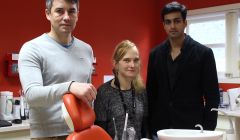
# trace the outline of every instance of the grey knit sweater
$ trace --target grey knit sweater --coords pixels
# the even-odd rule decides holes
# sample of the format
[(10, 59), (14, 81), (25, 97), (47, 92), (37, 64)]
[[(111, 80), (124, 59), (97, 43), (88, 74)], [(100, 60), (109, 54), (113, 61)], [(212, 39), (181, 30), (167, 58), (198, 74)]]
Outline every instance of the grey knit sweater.
[(61, 106), (62, 104), (62, 97), (68, 90), (71, 81), (76, 81), (85, 83), (89, 83), (91, 81), (92, 63), (93, 53), (91, 47), (87, 44), (75, 38), (72, 45), (68, 48), (63, 47), (63, 46), (51, 38), (46, 34), (44, 34), (30, 41), (25, 43), (22, 47), (20, 51), (19, 58), (19, 72), (21, 84), (24, 91), (26, 100), (30, 107), (30, 133), (32, 138), (45, 137), (67, 135), (69, 134), (69, 129), (66, 124), (62, 116)]

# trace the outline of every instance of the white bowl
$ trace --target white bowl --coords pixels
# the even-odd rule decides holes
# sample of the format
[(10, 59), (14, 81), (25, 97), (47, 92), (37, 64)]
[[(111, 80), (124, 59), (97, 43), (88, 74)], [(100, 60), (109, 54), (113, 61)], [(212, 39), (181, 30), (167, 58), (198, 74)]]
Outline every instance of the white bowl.
[(201, 131), (199, 130), (181, 129), (166, 129), (162, 130), (159, 130), (157, 133), (159, 139), (162, 140), (222, 140), (224, 132), (218, 131), (210, 131), (204, 130), (201, 134)]

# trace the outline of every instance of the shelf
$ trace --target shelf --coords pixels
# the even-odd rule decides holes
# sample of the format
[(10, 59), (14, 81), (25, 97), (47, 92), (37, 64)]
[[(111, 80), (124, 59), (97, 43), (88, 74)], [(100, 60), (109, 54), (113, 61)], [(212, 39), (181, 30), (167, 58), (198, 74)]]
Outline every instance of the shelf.
[(237, 78), (230, 78), (222, 79), (218, 79), (219, 83), (227, 83), (236, 84), (240, 84), (240, 78), (239, 77)]

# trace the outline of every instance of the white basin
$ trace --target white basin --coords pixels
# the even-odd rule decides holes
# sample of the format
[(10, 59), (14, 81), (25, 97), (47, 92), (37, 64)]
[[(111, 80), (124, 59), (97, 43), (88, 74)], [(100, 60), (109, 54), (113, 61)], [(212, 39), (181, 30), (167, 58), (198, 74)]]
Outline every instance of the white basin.
[(201, 134), (201, 130), (197, 130), (181, 129), (165, 129), (163, 130), (159, 130), (157, 133), (159, 140), (223, 140), (223, 136), (224, 132), (218, 131), (210, 131), (204, 130)]

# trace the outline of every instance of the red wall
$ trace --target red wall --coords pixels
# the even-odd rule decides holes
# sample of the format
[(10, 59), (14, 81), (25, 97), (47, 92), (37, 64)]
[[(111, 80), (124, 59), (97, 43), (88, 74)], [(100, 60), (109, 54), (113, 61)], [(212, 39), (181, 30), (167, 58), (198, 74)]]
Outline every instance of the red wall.
[(145, 80), (146, 75), (146, 71), (149, 48), (156, 45), (158, 42), (157, 38), (160, 31), (159, 26), (158, 12), (157, 1), (153, 0), (123, 0), (119, 1), (109, 0), (102, 1), (90, 0), (82, 0), (80, 6), (80, 18), (78, 26), (75, 33), (79, 33), (79, 37), (85, 41), (91, 44), (94, 50), (97, 60), (96, 71), (97, 75), (93, 77), (93, 81), (94, 85), (98, 86), (103, 83), (103, 75), (112, 74), (112, 60), (111, 62), (112, 53), (117, 43), (125, 39), (129, 39), (136, 43), (140, 50), (140, 54), (142, 59), (142, 74)]
[[(95, 55), (97, 58), (97, 63), (96, 67), (97, 75), (93, 77), (93, 83), (97, 88), (103, 81), (103, 75), (107, 74), (111, 74), (112, 65), (111, 60), (113, 49), (117, 43), (124, 39), (129, 39), (136, 43), (139, 47), (142, 60), (142, 73), (144, 80), (146, 77), (146, 71), (148, 55), (150, 49), (161, 41), (165, 39), (166, 36), (164, 31), (160, 22), (160, 10), (162, 6), (171, 1), (165, 0), (123, 0), (119, 1), (109, 0), (80, 0), (80, 10), (79, 21), (74, 34), (77, 37), (89, 43), (93, 48)], [(0, 38), (1, 43), (0, 52), (0, 91), (5, 90), (9, 90), (14, 92), (16, 97), (18, 91), (20, 88), (19, 78), (6, 76), (6, 69), (7, 67), (5, 59), (5, 53), (18, 52), (24, 42), (40, 35), (45, 32), (49, 32), (49, 24), (45, 17), (44, 13), (45, 5), (44, 1), (27, 0), (27, 2), (17, 1), (2, 1), (0, 11), (1, 18), (0, 27), (1, 31)], [(178, 0), (183, 3), (190, 9), (195, 9), (212, 6), (234, 3), (240, 2), (238, 0), (223, 0), (219, 1), (207, 0), (198, 1), (186, 0)]]
[(236, 84), (228, 83), (220, 83), (219, 86), (221, 88), (225, 91), (226, 91), (231, 88), (239, 88), (240, 87), (240, 83)]
[(7, 66), (6, 62), (5, 57), (7, 53), (17, 52), (18, 53), (22, 44), (26, 41), (34, 37), (39, 35), (43, 32), (46, 32), (49, 28), (44, 16), (44, 5), (43, 1), (37, 1), (27, 0), (27, 2), (17, 1), (2, 1), (2, 5), (0, 9), (0, 18), (1, 16), (0, 29), (1, 30), (0, 39), (1, 44), (0, 51), (0, 91), (7, 90), (13, 91), (15, 95), (21, 87), (20, 86), (19, 79), (16, 77), (9, 77), (6, 75), (7, 71)]
[[(97, 75), (93, 77), (93, 83), (97, 88), (103, 81), (103, 75), (107, 74), (111, 74), (112, 65), (111, 60), (113, 49), (117, 43), (124, 39), (129, 39), (136, 43), (139, 47), (142, 59), (143, 65), (142, 73), (145, 78), (146, 76), (146, 67), (149, 49), (152, 46), (158, 43), (157, 39), (159, 30), (158, 31), (157, 5), (157, 0), (123, 0), (119, 1), (109, 0), (80, 0), (80, 12), (78, 25), (74, 33), (75, 36), (89, 43), (93, 48), (95, 55), (97, 58), (97, 65), (96, 67)], [(7, 65), (5, 59), (5, 54), (13, 52), (19, 52), (20, 49), (23, 43), (44, 33), (49, 31), (49, 25), (44, 14), (45, 5), (44, 1), (27, 0), (27, 2), (15, 1), (2, 1), (2, 5), (0, 13), (2, 18), (0, 24), (1, 31), (0, 38), (1, 42), (0, 61), (0, 91), (5, 90), (9, 90), (14, 92), (16, 97), (18, 90), (21, 89), (18, 77), (9, 77), (6, 75), (7, 69)]]

